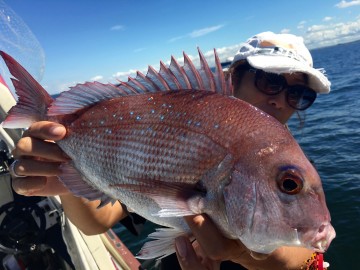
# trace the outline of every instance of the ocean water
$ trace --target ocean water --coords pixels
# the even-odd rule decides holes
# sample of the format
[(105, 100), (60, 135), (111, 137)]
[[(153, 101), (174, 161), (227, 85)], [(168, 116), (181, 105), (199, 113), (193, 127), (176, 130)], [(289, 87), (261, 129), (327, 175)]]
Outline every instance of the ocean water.
[[(358, 262), (360, 251), (360, 41), (325, 48), (317, 49), (312, 51), (315, 67), (324, 67), (332, 85), (331, 93), (327, 95), (319, 95), (313, 106), (304, 113), (300, 115), (304, 122), (301, 126), (297, 115), (289, 121), (289, 125), (295, 137), (307, 155), (314, 161), (322, 180), (328, 207), (330, 211), (333, 225), (337, 234), (325, 256), (325, 260), (330, 263), (330, 270), (353, 270), (360, 269), (360, 259)], [(118, 235), (135, 254), (145, 241), (145, 236), (154, 229), (154, 224), (148, 224), (140, 237), (134, 238), (120, 224), (114, 228)]]
[(360, 41), (319, 49), (312, 51), (315, 67), (324, 67), (332, 84), (331, 91), (329, 95), (319, 95), (313, 106), (306, 111), (303, 129), (299, 129), (299, 121), (294, 116), (290, 122), (291, 130), (306, 154), (315, 161), (315, 165), (322, 179), (327, 203), (332, 218), (332, 222), (337, 234), (325, 256), (326, 261), (330, 263), (330, 269), (360, 269), (360, 262), (358, 258), (360, 252), (360, 120)]

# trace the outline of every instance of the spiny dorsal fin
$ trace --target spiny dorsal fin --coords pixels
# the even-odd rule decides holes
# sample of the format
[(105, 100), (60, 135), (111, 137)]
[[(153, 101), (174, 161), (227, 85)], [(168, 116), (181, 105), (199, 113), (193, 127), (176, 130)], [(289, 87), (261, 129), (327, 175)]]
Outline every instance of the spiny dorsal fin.
[(91, 83), (79, 84), (72, 88), (68, 91), (63, 93), (54, 101), (49, 110), (49, 115), (70, 114), (101, 101), (126, 95), (134, 95), (151, 92), (168, 91), (187, 89), (198, 89), (206, 91), (211, 91), (225, 95), (232, 95), (232, 87), (229, 80), (225, 80), (220, 61), (214, 49), (215, 63), (215, 73), (213, 73), (199, 48), (200, 68), (196, 68), (188, 55), (184, 52), (184, 62), (183, 66), (179, 65), (175, 58), (171, 57), (170, 65), (167, 67), (160, 61), (160, 70), (156, 71), (153, 67), (149, 66), (146, 76), (138, 71), (135, 78), (129, 78), (127, 82), (122, 82), (117, 86), (110, 84), (104, 84), (97, 82)]
[(169, 87), (169, 89), (180, 89), (181, 87), (181, 86), (177, 78), (171, 72), (169, 68), (165, 66), (165, 65), (161, 60), (160, 62), (160, 69), (159, 73), (162, 78), (166, 81)]
[[(139, 84), (142, 84), (145, 89), (146, 90), (141, 93), (151, 92), (155, 92), (160, 91), (160, 88), (150, 79), (150, 75), (149, 77), (148, 74), (146, 76), (142, 73), (138, 71), (135, 80), (137, 80)], [(123, 83), (120, 84), (120, 85), (121, 86)]]
[(148, 71), (146, 77), (150, 80), (157, 86), (160, 91), (168, 91), (172, 89), (168, 86), (168, 85), (165, 79), (151, 66), (149, 66)]
[[(220, 60), (214, 48), (215, 66), (215, 73), (212, 72), (201, 50), (198, 48), (200, 63), (200, 68), (196, 68), (189, 56), (185, 53), (183, 53), (184, 59), (184, 63), (181, 67), (174, 57), (171, 57), (171, 61), (169, 67), (166, 67), (161, 61), (159, 73), (152, 67), (150, 65), (146, 76), (142, 75), (142, 82), (138, 76), (134, 79), (139, 81), (139, 83), (143, 84), (144, 88), (151, 92), (162, 91), (166, 91), (186, 89), (198, 89), (217, 92), (217, 93), (227, 95), (232, 95), (231, 84), (229, 79), (226, 80), (222, 69)], [(157, 86), (153, 87), (147, 83), (150, 81)]]
[(191, 60), (185, 52), (183, 53), (184, 57), (184, 64), (183, 69), (187, 76), (191, 85), (191, 89), (204, 89), (203, 83), (200, 75), (198, 71), (193, 64)]
[[(136, 93), (142, 93), (147, 91), (143, 84), (138, 81), (140, 80), (130, 77), (128, 77), (128, 85), (131, 85), (135, 90), (136, 88)], [(137, 74), (137, 78), (139, 78), (139, 75), (138, 76)], [(138, 74), (140, 72), (136, 73)]]
[(185, 72), (184, 72), (182, 67), (181, 67), (173, 56), (171, 56), (171, 61), (169, 66), (169, 70), (173, 75), (173, 76), (177, 78), (180, 84), (180, 87), (183, 89), (190, 89), (191, 86), (188, 78), (187, 77)]
[(199, 48), (198, 49), (200, 60), (201, 69), (199, 71), (201, 76), (202, 76), (204, 84), (205, 84), (203, 88), (208, 89), (214, 92), (216, 91), (216, 87), (214, 77), (214, 75), (209, 66), (203, 54)]
[(221, 63), (216, 53), (215, 54), (215, 75), (217, 85), (217, 89), (224, 89), (225, 92), (226, 86), (226, 85), (223, 72), (222, 71)]

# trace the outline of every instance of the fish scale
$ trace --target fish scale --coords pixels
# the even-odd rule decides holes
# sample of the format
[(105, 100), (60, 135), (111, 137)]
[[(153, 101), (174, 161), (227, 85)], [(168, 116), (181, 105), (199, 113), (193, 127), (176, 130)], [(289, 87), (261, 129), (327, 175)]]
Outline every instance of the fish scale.
[(114, 200), (119, 200), (128, 207), (149, 220), (169, 228), (160, 230), (148, 236), (156, 240), (145, 243), (139, 257), (145, 259), (165, 256), (174, 252), (174, 238), (180, 235), (192, 235), (189, 228), (182, 217), (201, 213), (209, 216), (224, 236), (240, 240), (249, 250), (268, 254), (282, 246), (303, 246), (323, 253), (336, 235), (331, 223), (320, 178), (312, 164), (308, 160), (288, 130), (274, 118), (245, 102), (234, 98), (230, 80), (225, 79), (218, 56), (215, 52), (215, 73), (211, 71), (203, 55), (199, 49), (200, 68), (196, 68), (188, 56), (184, 52), (184, 63), (181, 67), (173, 56), (167, 68), (161, 61), (159, 73), (150, 66), (146, 75), (140, 73), (117, 86), (98, 82), (79, 84), (62, 93), (54, 101), (46, 92), (15, 60), (3, 52), (1, 54), (10, 70), (19, 99), (16, 106), (11, 109), (3, 125), (8, 128), (25, 127), (36, 121), (47, 120), (58, 122), (67, 128), (66, 137), (57, 143), (73, 161), (61, 165), (60, 181), (76, 195), (91, 200), (100, 200), (100, 207)]
[[(95, 133), (84, 130), (84, 125), (87, 126), (87, 120), (82, 118), (77, 119), (80, 130), (76, 130), (77, 126), (74, 122), (68, 132), (71, 136), (72, 143), (67, 146), (67, 139), (63, 140), (60, 144), (64, 149), (80, 149), (81, 152), (90, 154), (95, 151), (87, 147), (96, 137), (98, 141), (102, 141), (103, 153), (110, 157), (113, 153), (107, 150), (110, 148), (117, 148), (116, 152), (123, 156), (122, 160), (127, 160), (130, 154), (130, 163), (135, 163), (134, 167), (143, 174), (149, 174), (146, 170), (146, 167), (150, 161), (153, 167), (161, 167), (164, 175), (165, 171), (166, 175), (161, 176), (165, 181), (181, 177), (180, 172), (189, 174), (192, 173), (191, 181), (196, 181), (207, 170), (219, 161), (213, 158), (219, 155), (214, 153), (212, 157), (207, 157), (211, 152), (222, 153), (219, 157), (224, 156), (224, 149), (220, 147), (207, 137), (202, 135), (196, 137), (203, 137), (203, 139), (197, 139), (188, 135), (185, 129), (189, 129), (187, 120), (190, 114), (185, 118), (186, 123), (183, 128), (177, 127), (179, 119), (175, 121), (168, 117), (159, 125), (147, 124), (143, 122), (149, 121), (151, 123), (156, 122), (160, 114), (150, 114), (140, 121), (138, 121), (136, 126), (129, 123), (134, 119), (127, 119), (117, 120), (111, 117), (98, 128), (91, 124), (90, 128), (97, 131)], [(117, 162), (119, 166), (119, 173), (126, 172), (131, 175), (134, 173), (130, 169), (126, 163), (123, 167), (118, 154)], [(99, 123), (104, 120), (99, 120), (93, 117), (88, 121)], [(116, 131), (109, 134), (104, 131), (110, 127)], [(114, 109), (116, 111), (109, 111), (109, 115), (120, 114), (118, 110)], [(77, 152), (73, 154), (68, 150), (68, 155), (72, 156), (76, 156)], [(76, 144), (78, 142), (85, 142), (82, 147)], [(91, 134), (84, 141), (84, 134)], [(152, 160), (146, 160), (146, 159), (151, 154)], [(156, 139), (151, 135), (156, 132)], [(197, 131), (206, 134), (201, 129)], [(149, 134), (143, 134), (144, 129)], [(170, 126), (175, 124), (175, 128)], [(155, 174), (152, 170), (150, 174)], [(96, 111), (98, 108), (92, 108)], [(197, 135), (193, 132), (193, 136)], [(172, 175), (168, 174), (172, 171)]]

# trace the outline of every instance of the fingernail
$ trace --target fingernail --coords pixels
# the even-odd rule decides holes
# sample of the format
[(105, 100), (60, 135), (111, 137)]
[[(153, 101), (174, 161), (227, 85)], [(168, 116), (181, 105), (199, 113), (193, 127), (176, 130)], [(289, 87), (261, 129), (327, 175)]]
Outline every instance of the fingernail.
[(24, 193), (20, 193), (21, 195), (26, 196), (33, 196), (40, 190), (28, 190), (26, 191), (22, 192)]
[(56, 125), (50, 128), (50, 130), (51, 134), (57, 136), (63, 135), (65, 131), (64, 127), (60, 125)]
[(19, 188), (16, 190), (16, 194), (17, 193), (24, 196), (33, 196), (33, 194), (34, 194), (40, 190), (42, 189), (29, 189), (23, 188)]
[(186, 258), (187, 254), (187, 246), (186, 239), (183, 237), (178, 237), (177, 239), (176, 237), (175, 243), (176, 249), (179, 256), (183, 258)]

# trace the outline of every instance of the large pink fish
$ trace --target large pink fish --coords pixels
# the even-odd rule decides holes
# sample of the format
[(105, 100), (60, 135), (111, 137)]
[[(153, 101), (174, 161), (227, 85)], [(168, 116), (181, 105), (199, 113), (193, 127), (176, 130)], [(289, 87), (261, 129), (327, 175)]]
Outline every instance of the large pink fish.
[(37, 120), (49, 120), (59, 122), (67, 127), (67, 137), (57, 143), (73, 161), (62, 166), (61, 181), (77, 195), (91, 200), (101, 199), (103, 204), (115, 199), (120, 200), (130, 208), (147, 219), (170, 228), (157, 231), (151, 237), (157, 239), (146, 244), (141, 251), (141, 258), (159, 257), (174, 252), (173, 243), (175, 236), (191, 233), (181, 216), (205, 213), (211, 217), (226, 237), (241, 240), (252, 252), (269, 253), (281, 246), (303, 246), (321, 252), (325, 251), (335, 236), (319, 176), (287, 129), (276, 120), (253, 106), (233, 97), (230, 81), (225, 79), (215, 51), (216, 69), (213, 73), (199, 50), (201, 67), (196, 69), (188, 56), (184, 53), (184, 65), (180, 66), (173, 57), (168, 67), (162, 63), (159, 72), (150, 67), (146, 76), (138, 72), (137, 76), (117, 86), (95, 82), (76, 85), (53, 100), (43, 88), (12, 58), (3, 52), (1, 54), (14, 77), (13, 82), (19, 98), (17, 105), (10, 110), (8, 117), (3, 125), (8, 128), (26, 127)]

